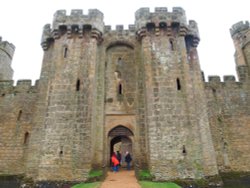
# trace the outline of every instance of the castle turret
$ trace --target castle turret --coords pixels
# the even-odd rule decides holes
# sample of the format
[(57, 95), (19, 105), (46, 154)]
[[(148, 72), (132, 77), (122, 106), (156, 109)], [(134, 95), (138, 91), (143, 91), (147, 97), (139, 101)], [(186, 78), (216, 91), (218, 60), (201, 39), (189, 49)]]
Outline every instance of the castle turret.
[(235, 48), (235, 59), (238, 77), (240, 81), (247, 81), (245, 80), (249, 79), (250, 71), (250, 29), (249, 22), (242, 22), (242, 21), (233, 25), (231, 29), (230, 30), (231, 36), (233, 40)]
[[(35, 128), (31, 140), (32, 144), (29, 158), (31, 162), (28, 167), (28, 173), (36, 179), (42, 180), (43, 179), (59, 180), (64, 179), (71, 181), (81, 181), (87, 178), (88, 174), (92, 167), (93, 143), (91, 139), (92, 128), (94, 118), (92, 110), (96, 91), (95, 85), (96, 64), (99, 62), (97, 53), (98, 49), (98, 45), (102, 40), (102, 35), (104, 27), (103, 18), (103, 14), (95, 9), (91, 9), (86, 16), (81, 10), (72, 10), (70, 15), (66, 15), (66, 10), (58, 10), (54, 15), (52, 26), (48, 24), (44, 27), (41, 44), (44, 50), (44, 54), (40, 79), (39, 84), (39, 98), (37, 110), (35, 118)], [(95, 163), (102, 167), (102, 159), (95, 159)], [(37, 145), (41, 145), (38, 151)], [(41, 118), (40, 114), (45, 114)]]
[(137, 31), (137, 37), (141, 45), (141, 57), (145, 72), (145, 86), (147, 110), (148, 143), (149, 153), (148, 160), (151, 173), (159, 180), (179, 178), (201, 178), (205, 176), (212, 176), (218, 174), (215, 157), (206, 109), (206, 105), (205, 96), (198, 55), (196, 48), (199, 42), (199, 34), (197, 25), (195, 21), (190, 21), (187, 23), (185, 12), (182, 8), (174, 7), (172, 13), (164, 8), (156, 8), (154, 13), (150, 13), (148, 8), (139, 9), (135, 15), (136, 19), (135, 23)]
[(6, 41), (2, 41), (2, 37), (0, 37), (0, 80), (11, 80), (13, 76), (13, 69), (11, 67), (12, 59), (14, 54), (15, 48), (16, 47), (12, 44)]

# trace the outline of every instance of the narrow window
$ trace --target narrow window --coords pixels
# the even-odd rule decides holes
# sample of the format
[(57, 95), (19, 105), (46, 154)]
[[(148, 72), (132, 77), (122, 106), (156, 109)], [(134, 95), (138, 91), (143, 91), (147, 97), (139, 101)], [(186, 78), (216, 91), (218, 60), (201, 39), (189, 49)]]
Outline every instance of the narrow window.
[(122, 85), (123, 84), (119, 83), (118, 88), (118, 94), (121, 95), (122, 95)]
[(20, 121), (22, 114), (22, 110), (20, 110), (18, 114), (17, 121)]
[(80, 79), (78, 79), (76, 83), (76, 91), (79, 91), (80, 89)]
[(180, 79), (178, 77), (176, 80), (177, 86), (177, 90), (181, 90), (181, 86)]
[(68, 48), (66, 46), (64, 49), (64, 58), (67, 58)]
[(24, 136), (24, 145), (27, 145), (29, 141), (29, 133), (27, 131)]
[(64, 154), (63, 150), (63, 146), (60, 146), (59, 156), (63, 156), (63, 152)]
[(172, 39), (169, 40), (170, 44), (170, 47), (172, 51), (174, 50), (174, 46), (173, 41)]
[(183, 145), (182, 152), (184, 155), (188, 153), (187, 152), (185, 146), (186, 145)]

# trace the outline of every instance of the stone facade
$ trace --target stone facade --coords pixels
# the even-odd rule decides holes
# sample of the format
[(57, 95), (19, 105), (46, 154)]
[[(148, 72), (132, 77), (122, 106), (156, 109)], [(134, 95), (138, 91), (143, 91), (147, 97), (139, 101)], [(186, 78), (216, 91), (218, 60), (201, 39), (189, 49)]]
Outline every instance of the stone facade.
[[(86, 16), (81, 10), (72, 10), (70, 15), (66, 15), (66, 10), (59, 10), (54, 15), (53, 24), (44, 26), (41, 43), (44, 53), (40, 78), (33, 87), (30, 80), (20, 80), (15, 87), (12, 80), (0, 80), (0, 173), (12, 175), (23, 174), (37, 181), (85, 181), (91, 169), (104, 169), (109, 167), (111, 154), (118, 146), (123, 155), (127, 150), (132, 153), (134, 169), (149, 169), (156, 180), (185, 179), (199, 179), (217, 175), (221, 172), (250, 170), (250, 145), (248, 141), (250, 136), (249, 79), (250, 46), (249, 48), (250, 31), (248, 23), (238, 23), (232, 27), (231, 32), (236, 49), (236, 61), (239, 83), (231, 76), (225, 76), (223, 83), (217, 76), (209, 77), (209, 82), (205, 82), (201, 72), (197, 49), (199, 41), (199, 32), (195, 21), (187, 22), (185, 12), (182, 8), (176, 7), (170, 12), (165, 8), (156, 8), (152, 14), (148, 8), (141, 8), (135, 14), (135, 24), (124, 30), (122, 25), (116, 26), (116, 31), (103, 24), (103, 15), (99, 10), (91, 9)], [(0, 57), (10, 64), (10, 60), (2, 52)]]

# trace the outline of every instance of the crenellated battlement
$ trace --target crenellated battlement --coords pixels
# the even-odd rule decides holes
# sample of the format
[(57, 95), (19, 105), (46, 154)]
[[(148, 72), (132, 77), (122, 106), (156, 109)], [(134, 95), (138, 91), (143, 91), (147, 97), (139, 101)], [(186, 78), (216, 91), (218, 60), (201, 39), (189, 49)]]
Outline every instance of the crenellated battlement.
[(136, 11), (135, 16), (136, 21), (135, 22), (136, 28), (137, 30), (140, 29), (144, 27), (149, 23), (153, 23), (157, 26), (158, 26), (162, 23), (166, 23), (165, 24), (170, 26), (173, 23), (178, 23), (181, 25), (187, 25), (186, 16), (185, 11), (180, 7), (174, 7), (172, 11), (170, 13), (166, 7), (156, 7), (155, 10), (155, 12), (150, 12), (150, 9), (148, 8), (140, 8), (140, 9)]
[(0, 50), (4, 52), (8, 55), (10, 59), (12, 59), (15, 51), (15, 46), (13, 44), (6, 41), (2, 41), (2, 37), (0, 37)]
[(232, 37), (239, 32), (246, 30), (250, 28), (249, 26), (249, 22), (248, 21), (242, 22), (244, 21), (241, 21), (235, 24), (231, 27), (230, 32)]
[(227, 82), (236, 82), (235, 76), (233, 75), (227, 75), (223, 76), (223, 78), (222, 82), (220, 76), (215, 76), (217, 75), (213, 76), (208, 76), (208, 82), (214, 83)]
[(146, 32), (149, 31), (151, 32), (154, 31), (156, 35), (159, 35), (160, 30), (165, 30), (169, 36), (174, 35), (176, 35), (176, 33), (179, 33), (179, 36), (184, 36), (189, 35), (192, 40), (192, 46), (197, 47), (198, 43), (199, 43), (200, 39), (197, 23), (193, 20), (191, 20), (187, 23), (185, 11), (180, 7), (174, 7), (172, 11), (170, 13), (166, 7), (157, 7), (156, 9), (155, 7), (155, 12), (151, 13), (148, 8), (142, 8), (137, 11), (136, 11), (135, 15), (136, 19), (135, 24), (135, 28), (137, 32), (139, 39), (145, 36)]
[(103, 22), (103, 13), (96, 9), (90, 9), (88, 10), (88, 14), (86, 15), (83, 14), (83, 10), (76, 9), (72, 10), (70, 15), (66, 15), (66, 10), (58, 10), (54, 15), (53, 23), (52, 26), (52, 30), (60, 29), (58, 28), (63, 25), (68, 26), (76, 25), (84, 27), (84, 25), (91, 25), (93, 29), (94, 28), (100, 31), (101, 32), (103, 32), (104, 23)]
[(25, 93), (35, 93), (37, 90), (39, 81), (37, 80), (35, 84), (36, 85), (32, 85), (32, 81), (30, 80), (18, 80), (16, 86), (14, 85), (14, 81), (12, 80), (0, 80), (0, 94), (3, 96), (7, 94)]
[(109, 25), (105, 25), (104, 29), (104, 33), (114, 32), (121, 33), (135, 33), (135, 25), (132, 25), (132, 24), (128, 26), (128, 29), (124, 29), (124, 25), (117, 25), (116, 24), (115, 29), (111, 29), (113, 28)]
[(208, 82), (205, 82), (204, 85), (206, 90), (212, 90), (214, 94), (218, 91), (216, 90), (229, 90), (229, 91), (233, 89), (234, 90), (241, 89), (243, 83), (241, 82), (236, 81), (235, 76), (233, 75), (224, 75), (222, 81), (220, 77), (221, 76), (208, 76)]
[(82, 37), (84, 32), (91, 32), (91, 37), (95, 38), (100, 41), (102, 39), (100, 39), (104, 30), (103, 13), (96, 9), (90, 9), (89, 8), (87, 16), (83, 14), (83, 10), (76, 9), (72, 10), (71, 10), (70, 16), (66, 14), (66, 10), (59, 10), (55, 12), (52, 25), (48, 24), (44, 25), (43, 32), (41, 40), (41, 44), (44, 50), (46, 50), (49, 46), (51, 41), (52, 41), (61, 37), (60, 36), (66, 33), (67, 33), (68, 38), (72, 38), (71, 37), (73, 33), (77, 33), (80, 39)]

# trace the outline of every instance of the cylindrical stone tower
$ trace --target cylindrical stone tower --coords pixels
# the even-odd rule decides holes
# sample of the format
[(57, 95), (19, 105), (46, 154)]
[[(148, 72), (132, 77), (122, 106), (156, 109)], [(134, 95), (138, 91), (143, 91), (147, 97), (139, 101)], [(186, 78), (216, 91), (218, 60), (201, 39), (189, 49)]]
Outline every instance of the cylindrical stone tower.
[(13, 69), (11, 67), (12, 59), (14, 54), (15, 48), (16, 47), (12, 44), (6, 41), (2, 41), (2, 37), (0, 37), (0, 80), (12, 80), (13, 76)]
[[(39, 84), (39, 100), (37, 103), (37, 111), (35, 112), (34, 127), (31, 137), (29, 162), (27, 166), (29, 174), (39, 181), (46, 180), (58, 181), (63, 179), (69, 181), (81, 181), (86, 180), (88, 173), (93, 166), (102, 166), (102, 155), (94, 153), (95, 148), (103, 145), (96, 145), (94, 138), (103, 136), (101, 130), (97, 133), (92, 131), (95, 118), (96, 82), (95, 77), (98, 60), (98, 44), (101, 39), (104, 25), (103, 20), (103, 14), (97, 10), (89, 10), (88, 15), (83, 15), (82, 10), (72, 10), (70, 16), (66, 15), (66, 10), (60, 10), (55, 13), (52, 27), (45, 25), (41, 43), (44, 50), (44, 56)], [(102, 148), (97, 148), (100, 153)]]
[(245, 81), (249, 79), (250, 69), (250, 41), (249, 43), (250, 37), (250, 29), (249, 22), (245, 22), (245, 23), (241, 21), (233, 25), (231, 29), (230, 30), (231, 36), (233, 40), (235, 48), (235, 59), (238, 77), (240, 81)]
[(199, 41), (199, 35), (196, 23), (192, 20), (187, 25), (184, 9), (176, 7), (172, 12), (168, 12), (167, 8), (156, 8), (154, 13), (150, 13), (148, 8), (139, 9), (136, 13), (136, 26), (138, 38), (141, 43), (141, 56), (145, 71), (145, 78), (147, 115), (146, 119), (148, 130), (149, 167), (151, 172), (157, 180), (194, 178), (197, 179), (218, 174), (213, 145), (208, 121), (203, 83), (196, 47)]

